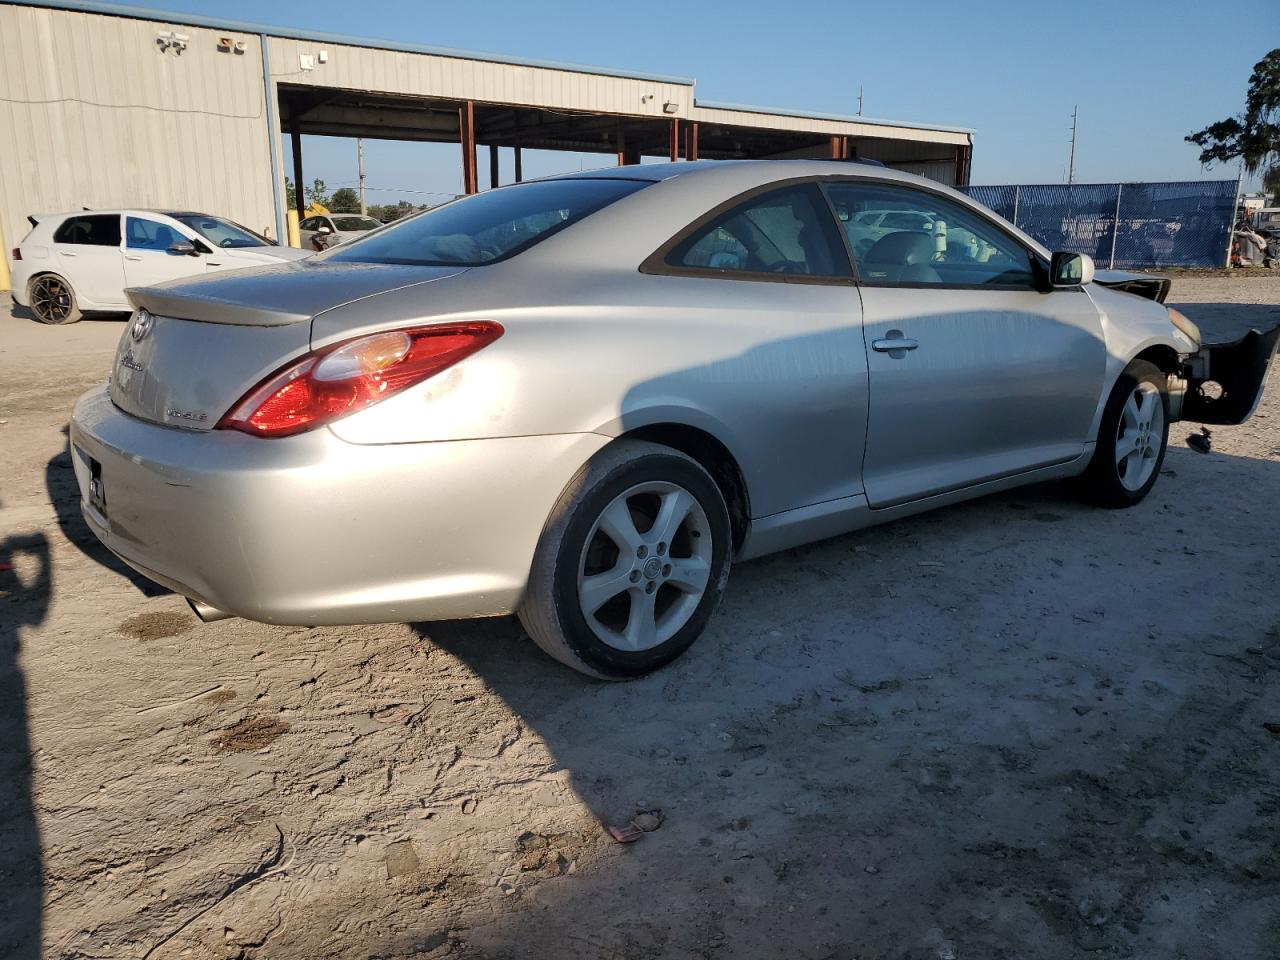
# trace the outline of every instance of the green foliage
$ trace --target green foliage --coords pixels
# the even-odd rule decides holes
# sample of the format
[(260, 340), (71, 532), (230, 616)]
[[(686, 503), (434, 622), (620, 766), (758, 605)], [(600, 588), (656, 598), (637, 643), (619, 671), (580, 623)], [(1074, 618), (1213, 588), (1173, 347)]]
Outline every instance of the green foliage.
[(1280, 163), (1280, 48), (1273, 50), (1254, 66), (1250, 79), (1244, 113), (1216, 122), (1184, 138), (1201, 148), (1200, 162), (1208, 166), (1237, 159), (1242, 160), (1246, 173), (1252, 176), (1265, 168), (1264, 185), (1268, 182), (1275, 184)]
[(350, 187), (341, 187), (334, 191), (329, 201), (326, 205), (333, 213), (358, 213), (360, 208), (359, 198), (355, 190)]
[(416, 206), (406, 201), (402, 200), (395, 204), (371, 205), (367, 208), (368, 215), (384, 223), (393, 221), (418, 210), (425, 209), (425, 206)]

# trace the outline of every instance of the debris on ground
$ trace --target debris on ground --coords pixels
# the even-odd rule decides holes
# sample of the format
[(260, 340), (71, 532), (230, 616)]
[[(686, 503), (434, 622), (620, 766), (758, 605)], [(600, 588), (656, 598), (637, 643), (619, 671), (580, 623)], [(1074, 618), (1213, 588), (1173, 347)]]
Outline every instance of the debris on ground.
[(632, 843), (640, 839), (644, 834), (653, 832), (660, 828), (664, 820), (661, 810), (654, 809), (637, 813), (625, 826), (620, 827), (609, 825), (606, 829), (615, 841), (619, 843)]

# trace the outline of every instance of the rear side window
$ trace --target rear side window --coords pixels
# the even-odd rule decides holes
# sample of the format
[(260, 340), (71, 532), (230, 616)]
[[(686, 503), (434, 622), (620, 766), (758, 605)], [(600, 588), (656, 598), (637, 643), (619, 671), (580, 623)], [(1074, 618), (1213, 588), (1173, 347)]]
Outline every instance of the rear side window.
[(120, 218), (118, 214), (95, 214), (70, 217), (61, 224), (56, 231), (53, 238), (55, 243), (103, 246), (119, 246), (121, 239)]
[(851, 277), (851, 269), (827, 205), (819, 189), (814, 184), (800, 184), (753, 197), (715, 218), (676, 245), (665, 259), (667, 266), (721, 273), (768, 274), (845, 278)]
[(505, 187), (466, 197), (422, 213), (370, 236), (347, 243), (326, 259), (341, 262), (367, 262), (396, 264), (480, 266), (513, 256), (569, 225), (648, 185), (645, 181), (600, 178), (541, 181)]

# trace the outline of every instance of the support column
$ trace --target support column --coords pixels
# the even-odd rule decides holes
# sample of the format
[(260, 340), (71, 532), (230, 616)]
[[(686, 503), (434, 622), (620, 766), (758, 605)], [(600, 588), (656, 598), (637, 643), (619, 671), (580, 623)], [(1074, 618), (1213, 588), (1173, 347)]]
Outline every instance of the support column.
[(462, 151), (463, 179), (464, 193), (469, 195), (478, 192), (475, 131), (474, 126), (474, 102), (468, 101), (459, 108), (460, 143)]
[(522, 157), (521, 146), (517, 145), (514, 148), (514, 181), (518, 183), (522, 182)]
[(673, 162), (678, 160), (680, 151), (680, 142), (679, 118), (672, 118), (670, 122), (669, 135), (669, 160)]
[(972, 147), (968, 145), (962, 145), (957, 148), (956, 165), (956, 186), (969, 186), (970, 176)]
[(830, 137), (830, 159), (839, 160), (849, 159), (849, 145), (847, 136), (834, 135)]
[(307, 204), (304, 198), (302, 153), (299, 132), (296, 119), (293, 119), (290, 132), (293, 156), (294, 177), (295, 185), (295, 206), (300, 218), (304, 216)]
[(490, 183), (491, 188), (495, 188), (499, 186), (499, 149), (497, 145), (489, 144)]
[(615, 141), (617, 157), (617, 166), (627, 165), (625, 132), (621, 123), (619, 121), (615, 136)]
[(686, 128), (685, 139), (685, 159), (691, 161), (696, 161), (698, 158), (698, 132), (699, 124), (696, 122), (689, 122)]

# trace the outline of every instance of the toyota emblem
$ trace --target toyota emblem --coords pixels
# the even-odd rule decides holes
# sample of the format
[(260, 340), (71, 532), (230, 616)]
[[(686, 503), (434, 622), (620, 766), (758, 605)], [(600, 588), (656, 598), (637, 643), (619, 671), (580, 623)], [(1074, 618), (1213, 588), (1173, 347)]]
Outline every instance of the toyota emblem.
[(132, 340), (136, 342), (140, 341), (146, 337), (150, 332), (154, 323), (154, 318), (147, 310), (140, 310), (137, 315), (133, 323), (130, 331)]

